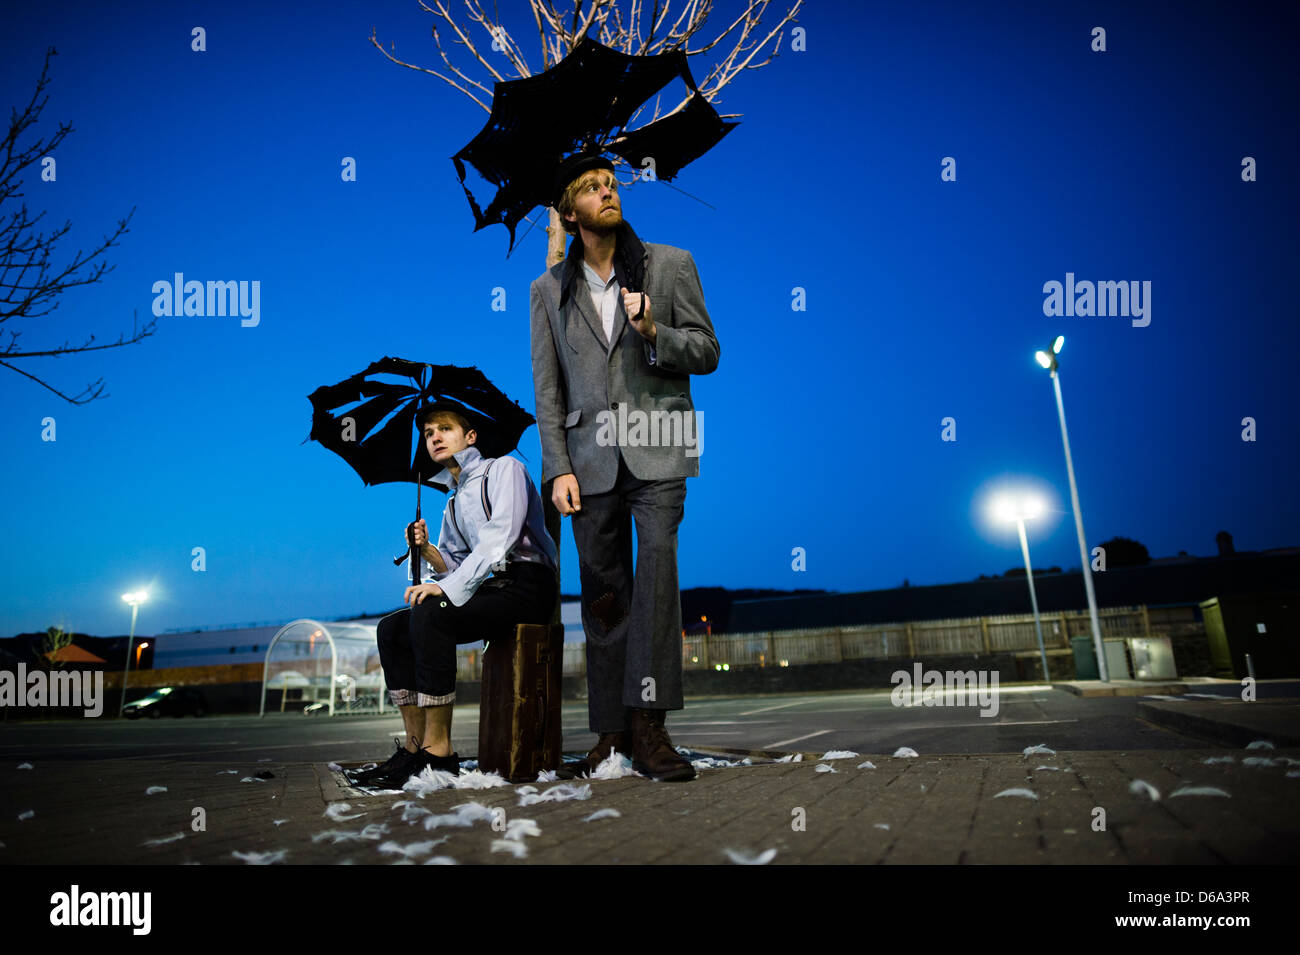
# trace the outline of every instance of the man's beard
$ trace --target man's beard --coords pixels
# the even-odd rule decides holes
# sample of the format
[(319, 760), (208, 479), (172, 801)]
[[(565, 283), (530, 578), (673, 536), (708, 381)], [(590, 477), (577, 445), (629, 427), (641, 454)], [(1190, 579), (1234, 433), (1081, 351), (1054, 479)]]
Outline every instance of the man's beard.
[(600, 211), (588, 215), (582, 211), (577, 211), (578, 222), (580, 226), (595, 234), (607, 234), (621, 226), (623, 221), (621, 211), (618, 207), (613, 207), (614, 214), (610, 215)]

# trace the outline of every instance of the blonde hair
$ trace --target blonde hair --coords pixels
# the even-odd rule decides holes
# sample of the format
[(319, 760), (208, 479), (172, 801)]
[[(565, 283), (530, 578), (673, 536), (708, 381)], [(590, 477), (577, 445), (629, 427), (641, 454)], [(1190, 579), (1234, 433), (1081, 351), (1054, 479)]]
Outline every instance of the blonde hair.
[(575, 212), (575, 206), (578, 194), (587, 182), (589, 175), (603, 173), (609, 176), (611, 191), (618, 192), (618, 181), (613, 172), (602, 167), (585, 171), (566, 186), (558, 203), (557, 210), (561, 218), (561, 222), (566, 233), (571, 236), (578, 233), (578, 223), (569, 221), (566, 216)]

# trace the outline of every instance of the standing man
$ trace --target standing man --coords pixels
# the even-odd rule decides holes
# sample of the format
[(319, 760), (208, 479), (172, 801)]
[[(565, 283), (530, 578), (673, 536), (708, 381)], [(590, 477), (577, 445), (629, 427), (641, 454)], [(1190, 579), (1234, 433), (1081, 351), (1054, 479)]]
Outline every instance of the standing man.
[[(701, 428), (691, 401), (689, 375), (713, 372), (721, 351), (706, 309), (697, 269), (689, 252), (666, 245), (643, 244), (624, 220), (612, 163), (597, 154), (578, 154), (561, 165), (552, 200), (572, 240), (567, 258), (532, 282), (530, 303), (532, 356), (538, 424), (543, 451), (543, 483), (553, 479), (552, 499), (561, 516), (570, 516), (580, 561), (583, 625), (586, 634), (590, 729), (599, 736), (581, 768), (591, 772), (614, 749), (631, 755), (636, 770), (659, 780), (691, 780), (696, 771), (674, 748), (664, 725), (667, 710), (683, 708), (681, 665), (681, 614), (676, 561), (677, 529), (684, 513), (685, 478), (698, 475)], [(632, 552), (632, 521), (638, 538), (634, 568)]]

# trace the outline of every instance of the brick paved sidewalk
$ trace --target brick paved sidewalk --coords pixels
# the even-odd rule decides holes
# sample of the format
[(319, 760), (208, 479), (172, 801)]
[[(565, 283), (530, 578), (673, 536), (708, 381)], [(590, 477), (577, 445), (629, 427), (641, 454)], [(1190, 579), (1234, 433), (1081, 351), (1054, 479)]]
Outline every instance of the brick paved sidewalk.
[[(389, 841), (405, 846), (443, 838), (413, 860), (446, 857), (460, 863), (507, 864), (662, 863), (729, 864), (727, 850), (747, 854), (773, 853), (771, 863), (1288, 863), (1300, 856), (1300, 820), (1293, 809), (1300, 790), (1300, 749), (1200, 751), (1073, 752), (1050, 755), (863, 756), (825, 761), (835, 772), (817, 772), (819, 754), (806, 754), (804, 761), (706, 770), (692, 783), (657, 783), (637, 777), (590, 781), (590, 798), (522, 806), (517, 787), (355, 797), (324, 764), (263, 762), (237, 766), (231, 775), (212, 762), (52, 761), (27, 770), (0, 767), (0, 861), (10, 864), (241, 863), (232, 853), (283, 852), (288, 864), (384, 864), (403, 858), (379, 851)], [(509, 840), (485, 818), (466, 828), (424, 828), (424, 820), (470, 802), (504, 810), (504, 825), (516, 824)], [(1217, 787), (1230, 795), (1171, 795), (1188, 785)], [(1129, 791), (1135, 778), (1159, 790), (1159, 801)], [(493, 848), (496, 842), (520, 842), (526, 858)], [(346, 804), (354, 818), (332, 821), (325, 810)], [(196, 806), (205, 811), (206, 832), (190, 828)], [(1038, 798), (996, 795), (1008, 789), (1028, 789)], [(602, 808), (618, 810), (619, 816), (583, 821)], [(270, 780), (242, 782), (260, 770), (274, 774)], [(403, 823), (403, 800), (420, 818)], [(1099, 808), (1104, 811), (1105, 831), (1092, 828)], [(145, 795), (149, 786), (166, 786), (167, 792)], [(536, 784), (540, 793), (565, 784)]]

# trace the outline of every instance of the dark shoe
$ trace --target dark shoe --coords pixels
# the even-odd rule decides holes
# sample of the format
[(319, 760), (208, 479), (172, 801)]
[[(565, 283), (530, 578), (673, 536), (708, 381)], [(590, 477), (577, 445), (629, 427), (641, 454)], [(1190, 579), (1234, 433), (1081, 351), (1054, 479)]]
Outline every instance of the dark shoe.
[(434, 770), (448, 772), (455, 776), (459, 775), (460, 767), (458, 754), (454, 752), (448, 756), (438, 756), (425, 749), (421, 749), (416, 755), (420, 761), (413, 774), (417, 774), (426, 766)]
[(661, 710), (633, 709), (631, 713), (632, 757), (634, 769), (659, 781), (692, 781), (697, 776), (694, 767), (675, 750), (664, 724), (666, 712)]
[(411, 777), (419, 773), (425, 764), (421, 758), (421, 753), (413, 753), (400, 746), (393, 758), (393, 765), (384, 773), (372, 776), (360, 784), (370, 788), (393, 790), (400, 790)]
[(614, 750), (627, 755), (631, 755), (631, 738), (627, 731), (600, 734), (598, 741), (582, 760), (565, 764), (557, 770), (557, 777), (561, 779), (570, 779), (582, 776), (590, 776), (595, 770)]
[(408, 757), (412, 755), (399, 741), (396, 745), (395, 752), (382, 764), (371, 769), (363, 771), (349, 770), (344, 772), (351, 782), (366, 783), (375, 778), (385, 775), (392, 770), (404, 754)]

